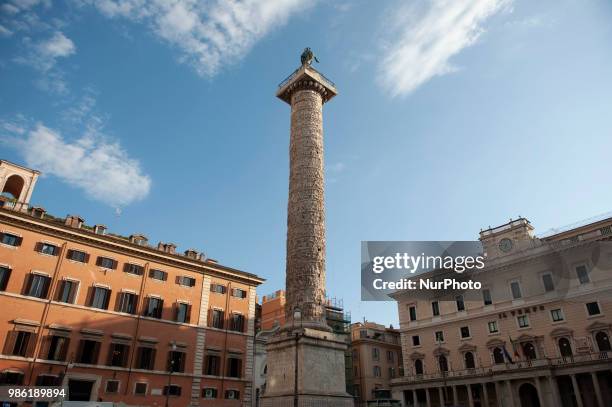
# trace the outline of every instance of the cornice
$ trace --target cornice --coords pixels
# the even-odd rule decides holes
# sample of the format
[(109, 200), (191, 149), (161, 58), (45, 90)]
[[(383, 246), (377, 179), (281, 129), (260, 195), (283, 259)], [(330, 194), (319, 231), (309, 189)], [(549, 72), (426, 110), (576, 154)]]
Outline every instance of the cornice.
[(150, 247), (142, 246), (125, 241), (121, 241), (117, 238), (106, 235), (99, 235), (84, 229), (78, 229), (41, 219), (34, 218), (27, 214), (5, 209), (0, 209), (0, 222), (29, 230), (52, 235), (56, 237), (127, 255), (168, 265), (204, 274), (209, 274), (228, 279), (236, 280), (252, 286), (258, 286), (266, 280), (253, 274), (215, 263), (205, 262), (200, 262), (175, 254), (164, 253)]

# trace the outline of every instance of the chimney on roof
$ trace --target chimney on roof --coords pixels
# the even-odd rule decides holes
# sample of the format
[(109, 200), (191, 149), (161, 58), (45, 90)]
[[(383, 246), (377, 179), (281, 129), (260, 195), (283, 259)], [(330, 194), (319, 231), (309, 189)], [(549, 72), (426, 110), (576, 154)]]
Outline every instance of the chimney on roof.
[(31, 210), (31, 215), (36, 218), (44, 219), (46, 212), (46, 211), (44, 208), (40, 207), (33, 207)]
[(104, 225), (100, 224), (96, 224), (95, 226), (94, 224), (94, 233), (100, 235), (106, 235), (107, 231), (107, 227)]
[(176, 252), (176, 245), (172, 243), (167, 243), (159, 242), (158, 245), (157, 249), (166, 253), (173, 254), (177, 253)]
[(129, 236), (129, 241), (140, 246), (146, 246), (148, 243), (148, 239), (145, 235), (139, 234), (134, 234)]
[(77, 215), (68, 215), (65, 221), (65, 225), (70, 226), (70, 227), (80, 229), (82, 226), (84, 222), (83, 218)]
[(184, 254), (185, 256), (192, 259), (200, 261), (202, 261), (204, 257), (203, 253), (199, 252), (194, 249), (189, 249), (184, 252)]

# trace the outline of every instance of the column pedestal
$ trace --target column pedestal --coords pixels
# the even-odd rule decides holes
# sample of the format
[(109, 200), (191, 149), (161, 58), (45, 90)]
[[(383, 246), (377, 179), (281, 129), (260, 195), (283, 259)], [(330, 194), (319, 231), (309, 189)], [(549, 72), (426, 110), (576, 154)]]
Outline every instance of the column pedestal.
[[(301, 330), (291, 331), (283, 331), (271, 338), (267, 344), (267, 377), (266, 390), (261, 399), (261, 407), (290, 407), (294, 406), (297, 391), (297, 407), (353, 407), (353, 397), (346, 393), (344, 370), (344, 360), (347, 343), (334, 333), (305, 328)], [(297, 389), (296, 388), (296, 373), (297, 375)]]

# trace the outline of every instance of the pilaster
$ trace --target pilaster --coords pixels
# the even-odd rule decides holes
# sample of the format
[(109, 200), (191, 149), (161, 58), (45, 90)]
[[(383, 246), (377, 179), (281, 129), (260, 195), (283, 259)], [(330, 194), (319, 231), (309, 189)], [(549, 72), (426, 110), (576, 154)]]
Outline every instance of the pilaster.
[(202, 375), (206, 334), (206, 328), (208, 321), (208, 310), (210, 291), (211, 278), (209, 275), (205, 275), (202, 282), (201, 296), (198, 319), (198, 326), (196, 329), (196, 346), (194, 354), (194, 366), (193, 370), (194, 376), (192, 383), (190, 406), (199, 406), (199, 401), (201, 394), (201, 378), (194, 375)]

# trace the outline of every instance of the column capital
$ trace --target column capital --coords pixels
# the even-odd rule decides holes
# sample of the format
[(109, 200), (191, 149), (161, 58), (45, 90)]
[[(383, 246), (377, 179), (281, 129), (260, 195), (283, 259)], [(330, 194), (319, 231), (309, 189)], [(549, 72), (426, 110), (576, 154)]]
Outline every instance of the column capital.
[(295, 71), (279, 85), (276, 96), (287, 103), (291, 105), (291, 97), (294, 92), (298, 90), (307, 89), (317, 91), (321, 96), (324, 104), (338, 94), (335, 84), (311, 66), (309, 65), (303, 65)]

